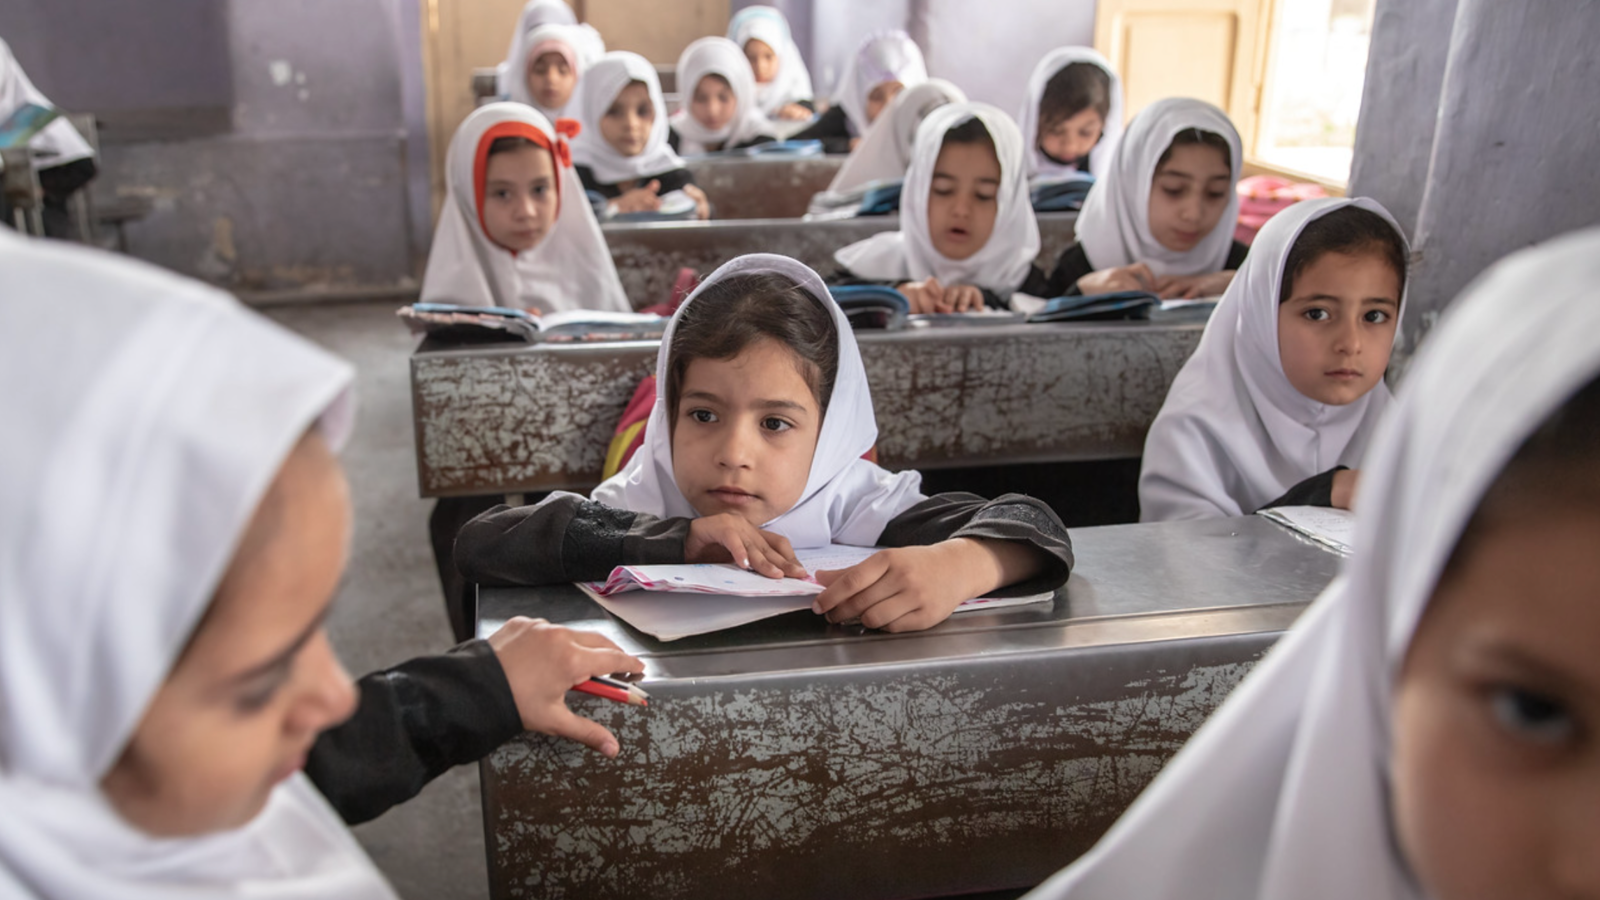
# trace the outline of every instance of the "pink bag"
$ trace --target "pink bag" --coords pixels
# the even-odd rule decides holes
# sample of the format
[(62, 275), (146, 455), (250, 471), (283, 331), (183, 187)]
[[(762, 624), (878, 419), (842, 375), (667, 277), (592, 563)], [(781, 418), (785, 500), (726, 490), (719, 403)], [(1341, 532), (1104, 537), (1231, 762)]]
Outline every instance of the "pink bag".
[(1248, 246), (1265, 222), (1280, 211), (1302, 200), (1326, 197), (1328, 192), (1321, 186), (1313, 183), (1300, 183), (1276, 176), (1258, 175), (1242, 179), (1237, 186), (1240, 202), (1239, 218), (1235, 231), (1235, 239)]

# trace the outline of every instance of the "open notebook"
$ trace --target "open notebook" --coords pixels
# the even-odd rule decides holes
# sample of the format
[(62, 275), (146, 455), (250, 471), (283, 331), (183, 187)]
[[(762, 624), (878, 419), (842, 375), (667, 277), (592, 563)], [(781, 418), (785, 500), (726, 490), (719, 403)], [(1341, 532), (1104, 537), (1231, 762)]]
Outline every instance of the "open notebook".
[(1350, 555), (1355, 516), (1352, 512), (1337, 508), (1306, 506), (1288, 506), (1262, 510), (1257, 514), (1280, 524), (1341, 555)]
[[(663, 642), (730, 628), (782, 614), (811, 609), (812, 597), (824, 589), (813, 580), (772, 579), (728, 565), (691, 564), (617, 567), (606, 582), (579, 583), (579, 587), (609, 613)], [(827, 548), (797, 551), (796, 556), (808, 572), (846, 568), (871, 556), (879, 549), (830, 544)], [(1054, 595), (1050, 592), (1011, 598), (977, 598), (959, 606), (956, 613), (1049, 601)]]

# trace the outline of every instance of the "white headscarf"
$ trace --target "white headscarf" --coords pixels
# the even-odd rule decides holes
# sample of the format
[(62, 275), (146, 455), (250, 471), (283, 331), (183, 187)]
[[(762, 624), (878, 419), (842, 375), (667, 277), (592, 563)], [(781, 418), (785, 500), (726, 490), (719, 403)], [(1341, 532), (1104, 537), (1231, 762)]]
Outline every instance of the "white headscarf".
[[(681, 152), (686, 156), (708, 152), (709, 144), (729, 149), (761, 136), (773, 136), (773, 129), (756, 101), (755, 81), (748, 61), (740, 47), (724, 37), (711, 36), (696, 40), (685, 49), (678, 61), (676, 73), (680, 87), (681, 103), (679, 111), (671, 116), (670, 125), (679, 135)], [(737, 108), (732, 119), (720, 129), (711, 130), (692, 116), (691, 106), (698, 84), (706, 75), (719, 75), (727, 81), (736, 100)]]
[[(92, 157), (93, 151), (68, 120), (63, 117), (55, 119), (28, 142), (35, 157), (36, 168), (48, 168)], [(4, 40), (0, 40), (0, 123), (27, 102), (53, 109), (53, 104), (34, 86)]]
[[(879, 233), (836, 252), (836, 262), (865, 279), (901, 282), (937, 277), (942, 283), (974, 285), (1008, 297), (1020, 287), (1039, 252), (1040, 237), (1027, 186), (1020, 133), (1008, 115), (991, 105), (970, 102), (948, 104), (931, 112), (918, 129), (914, 153), (901, 195), (900, 231)], [(952, 260), (939, 253), (932, 243), (928, 220), (929, 195), (934, 169), (947, 132), (972, 118), (980, 119), (993, 140), (1001, 172), (996, 221), (987, 243), (966, 260)]]
[(760, 527), (786, 536), (795, 548), (818, 548), (833, 543), (873, 547), (887, 524), (895, 517), (926, 498), (920, 493), (920, 474), (914, 471), (892, 473), (860, 457), (874, 446), (878, 432), (864, 367), (851, 327), (817, 273), (791, 258), (770, 254), (750, 254), (722, 265), (691, 294), (667, 326), (658, 354), (656, 400), (648, 420), (644, 443), (623, 470), (596, 488), (590, 499), (609, 506), (664, 517), (697, 517), (697, 513), (681, 493), (674, 480), (666, 392), (670, 349), (684, 310), (709, 286), (733, 276), (772, 273), (792, 279), (826, 307), (832, 316), (839, 341), (838, 370), (804, 491), (795, 507)]
[(1251, 252), (1217, 306), (1197, 348), (1179, 372), (1147, 436), (1139, 485), (1141, 517), (1144, 522), (1248, 515), (1302, 481), (1339, 465), (1357, 467), (1391, 396), (1384, 380), (1355, 402), (1342, 406), (1325, 405), (1300, 394), (1284, 373), (1278, 339), (1279, 296), (1287, 257), (1306, 224), (1337, 209), (1352, 205), (1375, 212), (1401, 232), (1389, 213), (1374, 200), (1330, 198), (1299, 202), (1273, 217), (1257, 236)]
[(875, 181), (898, 180), (904, 178), (912, 159), (918, 127), (932, 111), (946, 104), (967, 102), (967, 97), (961, 89), (949, 81), (934, 78), (900, 92), (867, 131), (861, 142), (849, 155), (830, 184), (828, 192), (843, 193)]
[[(448, 196), (440, 212), (421, 292), (422, 301), (554, 311), (572, 309), (631, 311), (605, 241), (561, 137), (549, 121), (530, 106), (502, 101), (480, 107), (467, 117), (452, 139), (446, 162)], [(517, 254), (492, 242), (481, 225), (479, 165), (486, 171), (488, 147), (496, 137), (524, 136), (550, 147), (556, 160), (560, 208), (550, 231), (534, 249)]]
[(914, 87), (928, 78), (924, 57), (919, 47), (904, 30), (893, 29), (874, 32), (864, 39), (843, 72), (835, 100), (845, 110), (853, 136), (865, 135), (871, 122), (867, 113), (868, 99), (875, 86), (897, 80), (906, 88)]
[(1255, 898), (1415, 900), (1421, 896), (1396, 853), (1389, 810), (1390, 723), (1395, 679), (1423, 610), (1467, 522), (1520, 444), (1575, 392), (1600, 374), (1600, 303), (1594, 302), (1600, 275), (1600, 231), (1588, 230), (1509, 257), (1467, 290), (1420, 349), (1395, 408), (1378, 433), (1359, 487), (1353, 552), (1341, 574), (1092, 851), (1029, 897), (1087, 899), (1137, 897), (1152, 900), (1247, 900)]
[(742, 50), (749, 40), (757, 39), (771, 47), (778, 58), (778, 70), (771, 81), (756, 86), (757, 103), (766, 116), (773, 117), (786, 104), (813, 100), (814, 94), (813, 85), (803, 57), (793, 39), (787, 20), (779, 10), (771, 6), (757, 5), (742, 9), (730, 19), (727, 38)]
[[(646, 178), (683, 168), (683, 161), (668, 144), (668, 118), (656, 68), (638, 54), (625, 51), (613, 51), (605, 54), (583, 77), (577, 99), (583, 129), (573, 144), (573, 158), (576, 164), (589, 166), (598, 182), (609, 184)], [(644, 149), (635, 156), (624, 156), (602, 137), (600, 121), (624, 88), (632, 81), (644, 82), (655, 111), (655, 117)]]
[[(1221, 110), (1203, 101), (1186, 98), (1167, 98), (1149, 105), (1134, 118), (1104, 171), (1098, 171), (1075, 225), (1075, 235), (1096, 271), (1144, 261), (1157, 276), (1203, 274), (1222, 270), (1231, 247), (1239, 206), (1236, 188), (1242, 165), (1241, 142), (1234, 126)], [(1152, 180), (1159, 161), (1179, 132), (1191, 129), (1216, 133), (1226, 139), (1230, 147), (1231, 176), (1228, 205), (1215, 228), (1187, 252), (1170, 251), (1158, 242), (1150, 231), (1148, 216)]]
[(538, 104), (528, 87), (527, 75), (533, 63), (545, 53), (555, 52), (563, 56), (577, 79), (574, 86), (574, 98), (583, 72), (594, 61), (583, 51), (584, 42), (577, 27), (557, 24), (540, 25), (527, 34), (517, 48), (517, 56), (512, 57), (502, 64), (502, 71), (509, 73), (520, 73), (522, 77), (508, 77), (503, 86), (503, 95), (512, 101), (532, 106), (551, 121), (560, 118), (571, 102), (558, 109), (548, 109)]
[(1092, 48), (1071, 46), (1050, 51), (1038, 64), (1030, 77), (1025, 104), (1018, 119), (1025, 146), (1029, 178), (1060, 178), (1077, 171), (1074, 166), (1061, 164), (1047, 157), (1039, 147), (1040, 104), (1048, 83), (1059, 72), (1071, 64), (1091, 64), (1103, 69), (1109, 78), (1109, 108), (1102, 137), (1089, 153), (1090, 171), (1098, 176), (1105, 172), (1121, 140), (1124, 129), (1124, 110), (1122, 86), (1118, 75), (1106, 58)]
[[(394, 894), (325, 801), (300, 773), (276, 787), (263, 813), (241, 828), (197, 838), (153, 838), (125, 823), (102, 793), (100, 783), (119, 757), (204, 613), (259, 502), (298, 438), (316, 422), (335, 448), (349, 432), (351, 368), (315, 346), (245, 310), (224, 294), (127, 258), (0, 232), (0, 377), (15, 388), (0, 399), (0, 413), (12, 438), (0, 445), (0, 811), (0, 895), (45, 898), (392, 898)], [(77, 316), (70, 341), (37, 340), (38, 309), (63, 303)]]

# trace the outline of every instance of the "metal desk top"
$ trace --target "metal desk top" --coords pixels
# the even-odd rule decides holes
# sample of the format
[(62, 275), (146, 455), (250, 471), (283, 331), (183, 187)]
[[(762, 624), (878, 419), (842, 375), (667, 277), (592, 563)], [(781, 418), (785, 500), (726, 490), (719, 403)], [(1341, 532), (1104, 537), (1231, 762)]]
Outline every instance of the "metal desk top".
[(1075, 529), (1071, 533), (1078, 565), (1052, 603), (959, 614), (931, 630), (902, 634), (875, 633), (857, 626), (832, 625), (808, 612), (793, 613), (730, 630), (664, 643), (620, 623), (575, 588), (483, 588), (480, 593), (479, 634), (486, 637), (513, 615), (534, 616), (604, 634), (629, 652), (647, 660), (648, 682), (671, 682), (877, 666), (937, 667), (943, 661), (1016, 653), (1048, 653), (1072, 649), (1283, 630), (1335, 575), (1339, 557), (1258, 516), (1195, 522), (1153, 523)]

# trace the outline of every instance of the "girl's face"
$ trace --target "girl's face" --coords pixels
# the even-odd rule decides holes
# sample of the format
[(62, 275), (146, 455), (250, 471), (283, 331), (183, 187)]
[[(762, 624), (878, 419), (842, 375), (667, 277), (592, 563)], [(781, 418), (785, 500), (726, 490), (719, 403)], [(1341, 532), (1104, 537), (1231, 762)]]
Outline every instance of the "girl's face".
[(769, 83), (776, 77), (779, 67), (777, 52), (768, 44), (758, 39), (751, 39), (745, 42), (743, 50), (752, 69), (757, 83)]
[(1401, 280), (1390, 264), (1375, 252), (1353, 254), (1330, 252), (1316, 258), (1295, 277), (1288, 300), (1279, 305), (1278, 324), (1279, 353), (1285, 375), (1296, 390), (1314, 401), (1339, 407), (1355, 401), (1375, 387), (1387, 369), (1398, 321)]
[(723, 128), (732, 120), (737, 110), (737, 100), (728, 82), (719, 75), (708, 75), (701, 78), (695, 88), (691, 102), (690, 113), (700, 124), (713, 131)]
[(536, 247), (549, 233), (559, 211), (559, 199), (555, 182), (556, 173), (551, 153), (541, 146), (524, 145), (491, 155), (487, 161), (483, 207), (483, 219), (488, 238), (503, 248), (520, 253)]
[(1103, 132), (1105, 120), (1093, 107), (1087, 107), (1068, 118), (1060, 121), (1046, 131), (1039, 133), (1038, 147), (1052, 158), (1066, 162), (1072, 162), (1088, 154), (1098, 142)]
[(195, 835), (243, 826), (262, 811), (274, 787), (300, 770), (316, 735), (352, 715), (357, 697), (323, 630), (323, 621), (343, 570), (348, 544), (350, 509), (347, 487), (335, 459), (318, 435), (305, 437), (285, 463), (250, 524), (207, 613), (102, 784), (103, 793), (126, 821), (150, 835), (170, 837)]
[(559, 110), (565, 107), (570, 99), (578, 79), (576, 74), (563, 55), (557, 52), (547, 52), (538, 56), (530, 66), (526, 79), (529, 93), (541, 108), (553, 110)]
[(702, 516), (732, 512), (758, 527), (792, 509), (804, 492), (822, 423), (821, 411), (801, 368), (806, 365), (788, 346), (765, 338), (750, 345), (731, 359), (694, 359), (684, 373), (671, 440), (675, 482), (692, 507)]
[(885, 108), (905, 87), (901, 81), (889, 81), (880, 83), (874, 87), (867, 97), (866, 112), (869, 123), (874, 122)]
[(1199, 144), (1173, 146), (1168, 161), (1159, 166), (1152, 180), (1148, 211), (1149, 226), (1153, 237), (1164, 247), (1175, 252), (1185, 252), (1192, 249), (1217, 226), (1229, 204), (1231, 185), (1231, 171), (1222, 152), (1217, 148)]
[(1434, 898), (1561, 898), (1600, 895), (1600, 637), (1600, 510), (1556, 500), (1488, 524), (1456, 571), (1439, 584), (1413, 636), (1395, 691), (1393, 713), (1392, 810), (1398, 842), (1416, 877)]
[(625, 156), (635, 156), (644, 151), (655, 119), (655, 110), (646, 85), (635, 80), (623, 88), (602, 117), (600, 127), (602, 136), (612, 147)]
[(940, 254), (951, 260), (965, 260), (983, 248), (992, 234), (997, 217), (1001, 170), (995, 151), (987, 142), (945, 143), (936, 161), (928, 199), (928, 226), (932, 244)]

